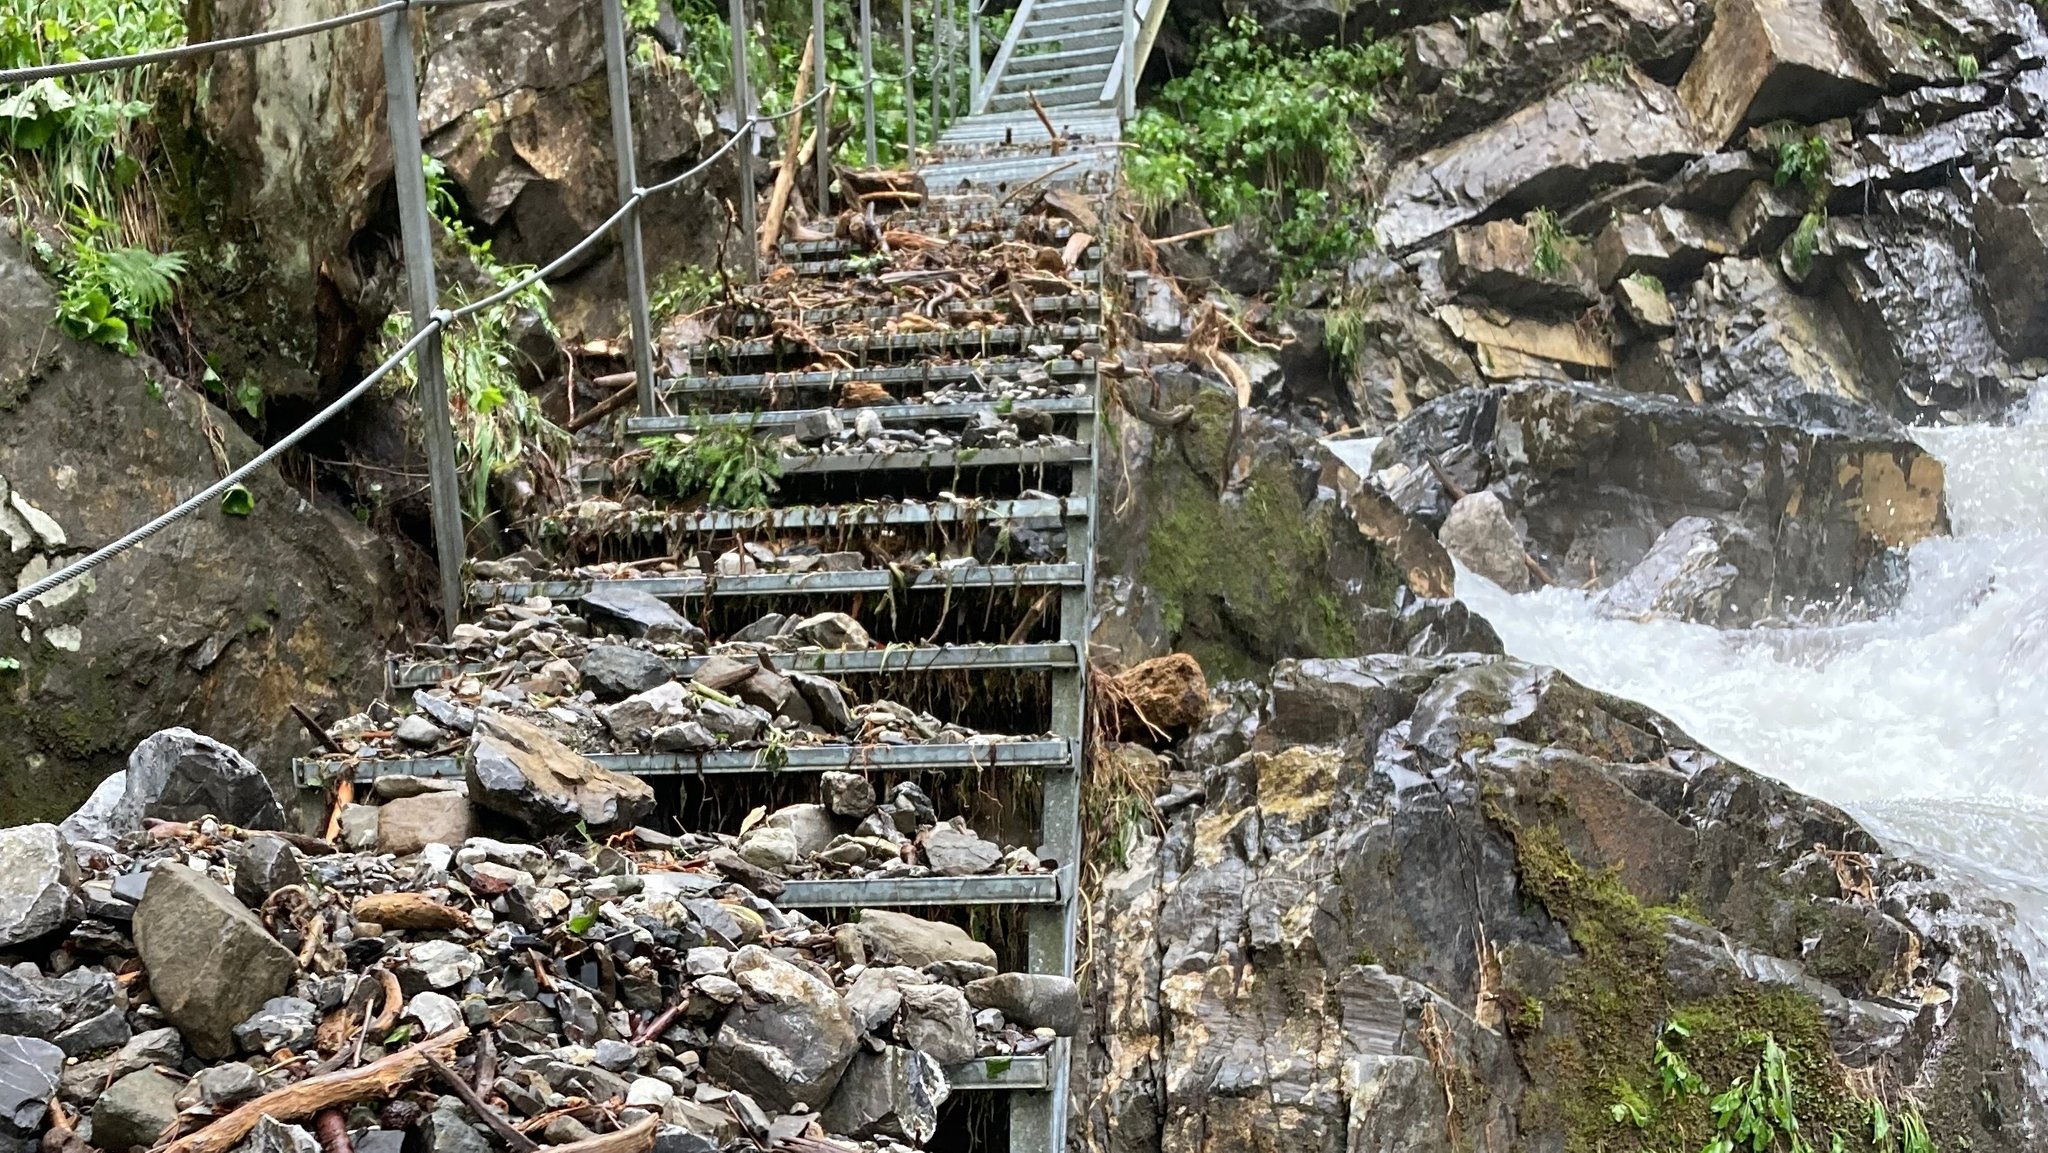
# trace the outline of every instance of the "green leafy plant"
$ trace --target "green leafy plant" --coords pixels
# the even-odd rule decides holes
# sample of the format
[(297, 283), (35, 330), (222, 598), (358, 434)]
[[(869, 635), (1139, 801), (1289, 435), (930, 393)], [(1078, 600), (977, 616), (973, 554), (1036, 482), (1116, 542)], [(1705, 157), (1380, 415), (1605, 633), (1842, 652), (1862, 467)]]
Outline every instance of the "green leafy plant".
[(7, 657), (0, 657), (0, 672), (16, 672), (20, 670), (22, 666), (19, 658)]
[[(161, 230), (147, 180), (155, 155), (140, 124), (150, 113), (159, 72), (151, 68), (40, 80), (0, 99), (0, 199), (15, 228), (59, 282), (58, 324), (76, 338), (131, 352), (156, 312), (169, 303), (186, 265), (180, 253), (156, 251), (151, 241)], [(0, 68), (31, 67), (163, 48), (184, 42), (183, 5), (175, 0), (41, 0), (0, 8)]]
[(1802, 1135), (1794, 1106), (1792, 1077), (1784, 1049), (1772, 1038), (1765, 1036), (1763, 1056), (1748, 1077), (1735, 1079), (1728, 1090), (1714, 1098), (1710, 1107), (1717, 1132), (1701, 1153), (1732, 1153), (1745, 1148), (1752, 1153), (1768, 1153), (1782, 1140), (1791, 1153), (1811, 1153), (1811, 1148)]
[[(536, 279), (507, 299), (448, 327), (442, 340), (443, 364), (456, 440), (464, 512), (473, 520), (481, 520), (489, 513), (491, 479), (525, 459), (530, 451), (545, 455), (567, 443), (567, 435), (544, 416), (537, 401), (518, 383), (522, 355), (514, 343), (514, 331), (531, 316), (551, 334), (550, 294), (544, 282)], [(425, 160), (430, 209), (453, 243), (467, 255), (487, 287), (484, 294), (493, 294), (520, 279), (531, 267), (500, 265), (491, 253), (489, 242), (477, 240), (465, 222), (440, 162), (430, 157)], [(411, 314), (400, 311), (388, 318), (383, 331), (387, 350), (394, 350), (411, 336)], [(410, 389), (417, 384), (415, 359), (409, 358), (391, 375), (395, 388)], [(468, 303), (471, 294), (459, 285), (449, 288), (443, 304), (456, 309)]]
[(1955, 57), (1953, 62), (1959, 78), (1963, 83), (1973, 83), (1981, 73), (1981, 66), (1976, 56), (1971, 53), (1958, 53)]
[(1610, 1117), (1617, 1124), (1625, 1124), (1638, 1129), (1647, 1128), (1652, 1118), (1650, 1107), (1633, 1085), (1626, 1081), (1618, 1079), (1614, 1085), (1616, 1100), (1609, 1108)]
[(1216, 224), (1256, 221), (1269, 227), (1287, 279), (1297, 279), (1314, 267), (1345, 258), (1370, 242), (1370, 232), (1348, 184), (1362, 159), (1356, 126), (1374, 109), (1374, 92), (1400, 68), (1400, 50), (1390, 41), (1304, 50), (1295, 40), (1276, 43), (1249, 16), (1240, 15), (1202, 41), (1190, 72), (1165, 84), (1154, 101), (1126, 127), (1125, 179), (1129, 188), (1149, 211), (1192, 201)]
[(777, 455), (754, 436), (751, 426), (725, 425), (691, 435), (644, 438), (641, 443), (648, 449), (639, 469), (639, 485), (643, 491), (684, 500), (700, 499), (710, 506), (742, 509), (766, 506), (769, 497), (779, 489), (780, 463)]
[(1789, 265), (1794, 273), (1803, 276), (1810, 267), (1819, 250), (1822, 234), (1827, 218), (1824, 210), (1816, 209), (1805, 214), (1787, 242), (1786, 253)]
[(650, 311), (657, 327), (669, 318), (698, 311), (717, 298), (721, 286), (716, 273), (702, 266), (692, 264), (673, 267), (657, 277), (650, 301)]
[(1777, 187), (1795, 186), (1811, 190), (1819, 188), (1825, 180), (1830, 160), (1830, 148), (1826, 139), (1818, 134), (1802, 134), (1786, 128), (1778, 133), (1774, 182)]
[(1582, 241), (1564, 231), (1554, 212), (1546, 207), (1533, 210), (1523, 219), (1531, 238), (1531, 272), (1540, 277), (1555, 277), (1565, 273), (1572, 255)]
[(1690, 1030), (1679, 1021), (1668, 1021), (1654, 1045), (1653, 1060), (1663, 1097), (1668, 1100), (1684, 1096), (1694, 1096), (1705, 1091), (1704, 1082), (1693, 1070), (1684, 1055), (1667, 1042), (1667, 1038), (1681, 1042), (1691, 1036)]
[(1615, 83), (1626, 77), (1629, 62), (1626, 56), (1614, 53), (1602, 53), (1592, 57), (1582, 66), (1581, 74), (1584, 79), (1600, 83)]
[(1900, 1136), (1900, 1153), (1936, 1153), (1934, 1143), (1923, 1119), (1916, 1109), (1900, 1112), (1898, 1119), (1898, 1128)]
[(220, 500), (220, 506), (224, 514), (236, 517), (246, 517), (253, 513), (255, 506), (255, 496), (244, 486), (238, 484), (232, 486), (223, 493)]

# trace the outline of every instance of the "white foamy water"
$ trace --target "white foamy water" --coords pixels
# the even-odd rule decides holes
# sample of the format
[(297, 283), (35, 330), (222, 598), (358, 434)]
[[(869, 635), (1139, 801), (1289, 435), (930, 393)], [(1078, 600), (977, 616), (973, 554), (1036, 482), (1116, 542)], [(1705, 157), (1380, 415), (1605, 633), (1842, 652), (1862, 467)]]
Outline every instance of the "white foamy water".
[[(1716, 752), (1851, 811), (1888, 842), (1975, 879), (2019, 911), (2012, 942), (2025, 957), (2048, 958), (2048, 396), (2037, 393), (2028, 409), (2005, 425), (1915, 431), (1946, 465), (1953, 536), (1913, 547), (1908, 591), (1896, 611), (1879, 620), (1848, 625), (1727, 631), (1674, 622), (1627, 622), (1600, 618), (1583, 593), (1554, 589), (1515, 597), (1461, 569), (1459, 595), (1494, 624), (1511, 655), (1561, 668), (1577, 679), (1659, 709)], [(2048, 991), (2019, 973), (2008, 974), (2007, 1010), (2042, 1068), (2048, 1068)]]

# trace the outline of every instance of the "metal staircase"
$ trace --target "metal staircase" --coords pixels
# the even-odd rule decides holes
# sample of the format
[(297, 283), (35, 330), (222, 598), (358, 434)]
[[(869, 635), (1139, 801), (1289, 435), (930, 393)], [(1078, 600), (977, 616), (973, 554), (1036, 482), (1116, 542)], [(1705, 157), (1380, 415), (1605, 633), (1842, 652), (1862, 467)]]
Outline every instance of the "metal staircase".
[[(654, 381), (654, 408), (623, 420), (612, 454), (632, 451), (642, 437), (741, 426), (757, 437), (778, 437), (821, 408), (872, 413), (886, 430), (954, 430), (1011, 410), (996, 391), (1019, 379), (1033, 381), (1030, 405), (1055, 432), (1012, 447), (793, 453), (780, 460), (783, 503), (760, 509), (637, 507), (606, 557), (627, 560), (867, 530), (932, 533), (1029, 530), (1064, 534), (1064, 556), (926, 568), (906, 574), (898, 566), (790, 573), (686, 573), (599, 580), (577, 575), (572, 551), (553, 557), (560, 570), (517, 581), (467, 580), (466, 612), (537, 596), (572, 602), (601, 589), (634, 588), (695, 612), (706, 605), (801, 602), (805, 611), (860, 611), (863, 596), (950, 598), (973, 589), (1024, 620), (1003, 643), (943, 643), (931, 637), (876, 637), (885, 647), (763, 653), (776, 668), (859, 679), (888, 675), (894, 684), (969, 672), (1045, 678), (1045, 715), (1018, 716), (1006, 731), (1047, 737), (982, 744), (866, 745), (848, 743), (789, 748), (772, 772), (843, 770), (883, 775), (971, 770), (1018, 788), (1037, 782), (1038, 856), (1057, 865), (1051, 873), (788, 881), (781, 905), (810, 908), (1023, 906), (1029, 971), (1073, 975), (1080, 799), (1095, 505), (1096, 344), (1102, 339), (1101, 244), (1085, 246), (1059, 273), (1043, 269), (1043, 253), (1058, 253), (1075, 226), (1027, 208), (1040, 190), (1105, 188), (1115, 150), (1057, 147), (1041, 133), (1020, 143), (960, 135), (939, 147), (924, 169), (929, 195), (918, 208), (875, 218), (870, 237), (900, 229), (949, 242), (975, 280), (1001, 285), (975, 266), (999, 245), (1033, 244), (1041, 259), (1029, 287), (930, 307), (930, 287), (948, 272), (890, 274), (873, 245), (833, 239), (782, 243), (777, 267), (688, 352), (689, 374)], [(1011, 1150), (1050, 1153), (1065, 1148), (1068, 1041), (1040, 1055), (950, 1068), (955, 1090), (1008, 1090)], [(740, 748), (703, 753), (598, 753), (599, 765), (648, 777), (763, 774), (759, 750)], [(457, 757), (337, 763), (333, 757), (299, 762), (301, 784), (323, 787), (339, 772), (363, 782), (384, 774), (460, 777)], [(393, 658), (387, 680), (398, 691), (482, 670), (451, 661)], [(603, 489), (616, 460), (587, 461), (576, 482)], [(677, 657), (670, 666), (684, 677), (707, 658)], [(802, 298), (861, 302), (792, 308)], [(791, 321), (811, 335), (798, 343), (785, 338)], [(790, 293), (791, 278), (822, 291)], [(540, 523), (538, 539), (564, 539)]]

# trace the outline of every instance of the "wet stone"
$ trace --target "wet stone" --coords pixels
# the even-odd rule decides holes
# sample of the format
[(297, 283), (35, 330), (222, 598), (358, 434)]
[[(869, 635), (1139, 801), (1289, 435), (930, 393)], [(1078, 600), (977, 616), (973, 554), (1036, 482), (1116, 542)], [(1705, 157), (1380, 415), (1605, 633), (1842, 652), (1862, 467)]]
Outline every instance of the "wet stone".
[(312, 1042), (318, 1023), (318, 1010), (311, 1002), (292, 996), (272, 998), (257, 1012), (233, 1029), (234, 1039), (245, 1052), (272, 1054), (281, 1049), (302, 1050)]
[(857, 820), (866, 816), (876, 807), (876, 795), (872, 784), (864, 775), (834, 771), (822, 773), (821, 781), (826, 807), (836, 815)]
[(157, 1137), (176, 1120), (176, 1098), (184, 1083), (150, 1068), (129, 1074), (115, 1082), (96, 1102), (92, 1116), (94, 1144), (111, 1153), (119, 1153), (138, 1146), (146, 1148), (157, 1144)]
[(61, 1049), (47, 1041), (31, 1037), (0, 1035), (0, 1136), (30, 1136), (37, 1132), (46, 1114), (48, 1100), (57, 1088), (65, 1057)]
[(289, 844), (277, 837), (257, 836), (248, 841), (237, 864), (234, 880), (234, 893), (246, 906), (258, 909), (269, 896), (279, 888), (302, 883), (305, 878), (296, 853)]

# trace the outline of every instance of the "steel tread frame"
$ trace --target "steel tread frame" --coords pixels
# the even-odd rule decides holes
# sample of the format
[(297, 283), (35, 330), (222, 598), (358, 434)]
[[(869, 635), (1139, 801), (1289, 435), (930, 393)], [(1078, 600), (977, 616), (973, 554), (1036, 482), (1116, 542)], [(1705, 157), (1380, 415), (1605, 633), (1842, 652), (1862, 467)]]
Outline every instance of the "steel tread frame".
[[(1058, 672), (1078, 669), (1077, 646), (1069, 640), (1054, 642), (1011, 644), (915, 646), (900, 645), (861, 650), (797, 650), (789, 652), (750, 654), (765, 658), (774, 669), (828, 675), (905, 674), (972, 669)], [(452, 676), (473, 675), (504, 667), (505, 662), (416, 661), (388, 661), (387, 684), (393, 690), (433, 686)], [(710, 657), (666, 658), (672, 673), (679, 679), (688, 677)]]
[(950, 423), (974, 419), (982, 411), (1001, 413), (1018, 408), (1030, 408), (1054, 417), (1093, 415), (1097, 399), (1091, 394), (1058, 397), (981, 399), (955, 402), (864, 406), (856, 409), (829, 406), (653, 417), (628, 417), (628, 435), (654, 435), (698, 432), (713, 427), (744, 425), (760, 432), (779, 433), (811, 413), (827, 409), (847, 417), (864, 411), (875, 413), (886, 426)]
[[(729, 775), (758, 773), (846, 771), (935, 771), (1039, 768), (1071, 764), (1073, 745), (1067, 738), (1038, 738), (1017, 740), (896, 745), (839, 743), (787, 748), (779, 764), (763, 764), (763, 749), (734, 749), (695, 753), (585, 753), (590, 760), (608, 770), (643, 776)], [(374, 758), (305, 757), (293, 760), (294, 775), (303, 787), (317, 787), (345, 778), (360, 784), (388, 776), (445, 779), (461, 778), (464, 770), (459, 756)]]

